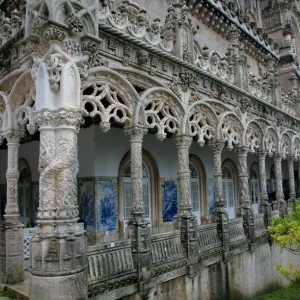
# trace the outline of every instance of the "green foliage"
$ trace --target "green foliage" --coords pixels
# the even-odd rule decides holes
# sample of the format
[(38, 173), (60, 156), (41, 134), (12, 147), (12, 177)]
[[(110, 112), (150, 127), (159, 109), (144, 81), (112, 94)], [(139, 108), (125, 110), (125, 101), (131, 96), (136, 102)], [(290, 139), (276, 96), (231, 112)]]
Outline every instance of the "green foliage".
[(8, 290), (5, 290), (1, 292), (0, 290), (0, 297), (5, 297), (11, 299), (16, 299), (16, 297), (14, 293), (12, 291)]
[[(272, 219), (272, 225), (268, 229), (275, 242), (281, 249), (285, 249), (295, 254), (300, 255), (300, 201), (298, 200), (295, 204), (290, 215), (285, 217), (277, 217)], [(289, 264), (287, 268), (285, 268), (281, 265), (278, 265), (275, 269), (286, 279), (292, 283), (300, 286), (300, 266), (294, 266), (293, 264)]]
[(300, 298), (300, 288), (297, 286), (292, 286), (290, 287), (285, 289), (281, 289), (273, 292), (272, 293), (257, 297), (251, 300), (299, 300)]

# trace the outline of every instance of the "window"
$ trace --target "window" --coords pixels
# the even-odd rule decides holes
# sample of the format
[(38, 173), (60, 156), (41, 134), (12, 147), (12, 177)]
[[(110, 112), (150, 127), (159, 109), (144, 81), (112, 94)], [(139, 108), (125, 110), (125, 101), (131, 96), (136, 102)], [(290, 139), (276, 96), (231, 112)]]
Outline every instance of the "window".
[(200, 218), (200, 200), (201, 202), (200, 195), (200, 189), (199, 178), (198, 173), (195, 167), (191, 164), (189, 165), (191, 177), (190, 182), (190, 190), (192, 206), (192, 210), (195, 215), (199, 218)]
[(236, 218), (235, 217), (235, 183), (233, 171), (229, 163), (225, 163), (225, 164), (222, 169), (222, 177), (223, 197), (225, 202), (224, 205), (230, 219)]
[(209, 220), (207, 197), (206, 176), (205, 169), (199, 157), (195, 155), (190, 155), (189, 158), (190, 165), (189, 163), (190, 175), (191, 175), (190, 180), (190, 195), (192, 207), (193, 214), (197, 217), (197, 223), (200, 224), (207, 223)]
[(250, 173), (250, 190), (249, 190), (253, 208), (254, 214), (257, 214), (258, 212), (258, 208), (260, 201), (260, 195), (259, 182), (259, 178), (257, 169), (254, 167), (252, 167)]

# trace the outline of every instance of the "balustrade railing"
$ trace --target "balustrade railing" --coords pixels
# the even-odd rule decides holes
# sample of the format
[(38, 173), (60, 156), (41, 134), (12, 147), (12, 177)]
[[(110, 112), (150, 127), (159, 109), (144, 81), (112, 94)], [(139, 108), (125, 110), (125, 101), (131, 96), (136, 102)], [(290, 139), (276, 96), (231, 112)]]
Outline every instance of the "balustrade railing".
[(175, 232), (170, 232), (162, 234), (153, 235), (151, 241), (152, 241), (151, 246), (152, 264), (154, 266), (184, 258), (184, 253), (182, 245), (180, 239), (180, 231), (173, 231)]

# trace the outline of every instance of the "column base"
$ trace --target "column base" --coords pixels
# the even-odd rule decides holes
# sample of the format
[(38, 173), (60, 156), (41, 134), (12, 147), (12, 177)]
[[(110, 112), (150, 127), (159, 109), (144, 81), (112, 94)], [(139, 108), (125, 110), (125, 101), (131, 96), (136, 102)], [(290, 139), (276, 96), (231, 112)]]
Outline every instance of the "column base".
[(19, 222), (0, 221), (0, 283), (5, 284), (13, 284), (18, 283), (24, 281), (24, 233), (23, 224)]
[(48, 277), (38, 276), (31, 274), (30, 277), (30, 288), (29, 299), (32, 300), (45, 300), (43, 299), (52, 300), (57, 300), (61, 299), (66, 300), (83, 300), (88, 299), (88, 294), (87, 271), (82, 272), (70, 275), (57, 277)]

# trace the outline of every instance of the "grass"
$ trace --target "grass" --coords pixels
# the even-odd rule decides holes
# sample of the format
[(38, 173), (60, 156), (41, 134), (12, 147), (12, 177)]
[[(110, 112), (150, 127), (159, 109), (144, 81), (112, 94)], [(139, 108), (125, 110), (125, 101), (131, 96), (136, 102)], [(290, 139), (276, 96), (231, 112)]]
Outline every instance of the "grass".
[(298, 286), (290, 286), (290, 287), (283, 289), (278, 290), (271, 293), (256, 297), (250, 300), (300, 300), (300, 287)]
[(0, 291), (0, 297), (6, 297), (12, 299), (16, 299), (15, 295), (12, 291), (8, 290), (4, 290), (6, 291)]

